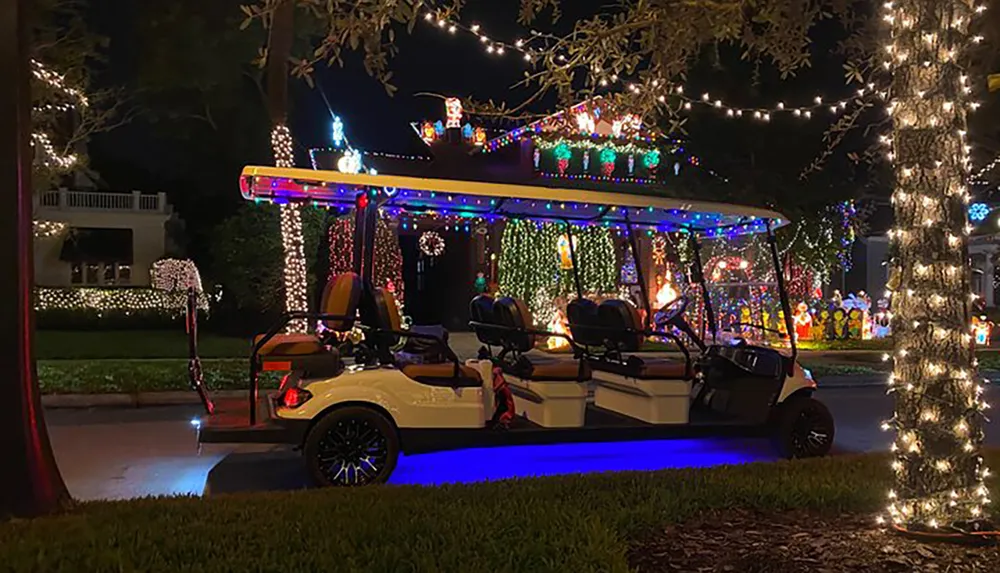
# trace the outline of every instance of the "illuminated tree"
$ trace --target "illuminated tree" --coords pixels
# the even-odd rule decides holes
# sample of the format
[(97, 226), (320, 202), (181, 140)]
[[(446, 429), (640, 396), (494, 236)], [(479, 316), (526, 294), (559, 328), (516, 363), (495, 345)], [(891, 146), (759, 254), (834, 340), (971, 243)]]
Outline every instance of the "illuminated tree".
[[(53, 188), (73, 175), (90, 173), (85, 146), (93, 134), (113, 129), (132, 118), (121, 92), (111, 89), (94, 90), (90, 88), (91, 64), (100, 57), (100, 48), (105, 39), (88, 30), (80, 3), (73, 0), (41, 0), (32, 4), (32, 18), (30, 62), (32, 77), (32, 144), (34, 148), (33, 173), (33, 188), (36, 193)], [(51, 221), (35, 221), (34, 229), (36, 237), (54, 236), (65, 230), (65, 224)]]
[[(343, 64), (342, 56), (346, 51), (362, 51), (366, 70), (385, 84), (390, 94), (395, 90), (390, 83), (392, 75), (387, 68), (387, 59), (395, 53), (394, 39), (397, 25), (414, 26), (422, 0), (402, 0), (391, 2), (380, 0), (358, 0), (350, 3), (307, 0), (259, 0), (242, 8), (247, 17), (241, 25), (244, 29), (259, 20), (269, 32), (267, 46), (258, 62), (266, 67), (267, 77), (268, 111), (272, 122), (271, 142), (276, 166), (293, 167), (294, 159), (291, 133), (287, 126), (288, 104), (288, 74), (311, 81), (311, 74), (319, 64)], [(305, 286), (307, 273), (300, 207), (295, 204), (281, 205), (281, 230), (284, 254), (284, 277), (286, 310), (299, 310), (309, 307)], [(307, 29), (321, 29), (319, 45), (307, 49), (304, 56), (294, 56), (295, 20), (297, 13)], [(291, 331), (303, 331), (308, 327), (304, 320), (288, 325)], [(452, 0), (456, 7), (461, 5), (461, 0)]]
[(973, 0), (899, 0), (886, 4), (884, 15), (892, 34), (885, 52), (886, 65), (893, 70), (890, 109), (894, 130), (888, 144), (896, 172), (894, 248), (892, 287), (894, 312), (895, 366), (892, 382), (896, 395), (896, 417), (886, 425), (896, 428), (894, 468), (897, 482), (889, 509), (892, 522), (909, 530), (937, 530), (980, 520), (989, 497), (983, 482), (987, 472), (980, 453), (983, 437), (983, 388), (975, 378), (973, 346), (970, 331), (970, 277), (968, 265), (967, 191), (965, 181), (969, 171), (966, 112), (976, 105), (969, 97), (968, 80), (960, 56), (974, 38), (968, 27), (978, 11)]
[[(889, 511), (893, 524), (905, 530), (935, 532), (943, 528), (968, 527), (982, 518), (989, 497), (982, 482), (987, 473), (981, 461), (983, 389), (976, 381), (969, 329), (969, 278), (966, 219), (968, 160), (966, 117), (973, 85), (967, 77), (966, 47), (977, 39), (969, 26), (981, 9), (976, 0), (894, 0), (884, 3), (884, 14), (871, 14), (867, 3), (848, 0), (803, 3), (772, 0), (713, 2), (651, 0), (621, 4), (576, 22), (568, 36), (540, 35), (544, 42), (527, 55), (540, 66), (526, 80), (539, 88), (527, 104), (553, 91), (565, 106), (615, 84), (624, 88), (609, 96), (646, 118), (665, 117), (679, 127), (678, 111), (702, 104), (740, 118), (744, 111), (704, 96), (704, 101), (686, 96), (678, 88), (687, 69), (706, 44), (738, 43), (748, 58), (771, 61), (785, 77), (810, 61), (811, 29), (821, 19), (837, 16), (850, 33), (841, 46), (853, 57), (846, 67), (850, 79), (861, 82), (857, 103), (862, 110), (871, 95), (884, 95), (891, 115), (890, 135), (885, 136), (895, 176), (894, 272), (890, 284), (894, 294), (896, 416), (884, 427), (897, 430), (895, 469), (896, 483)], [(522, 0), (521, 20), (527, 24), (548, 8), (558, 15), (561, 0)], [(812, 108), (779, 105), (771, 109), (745, 110), (753, 118), (767, 123), (777, 113), (811, 117)], [(860, 111), (831, 128), (833, 145), (859, 116)], [(892, 74), (888, 88), (877, 84), (879, 68)], [(845, 100), (831, 106), (834, 113), (852, 102)]]
[[(385, 219), (380, 217), (376, 226), (373, 286), (384, 287), (393, 291), (398, 301), (403, 303), (404, 295), (404, 287), (402, 271), (402, 253), (395, 230), (389, 225)], [(349, 216), (337, 219), (330, 227), (329, 234), (330, 278), (353, 270), (354, 218)]]

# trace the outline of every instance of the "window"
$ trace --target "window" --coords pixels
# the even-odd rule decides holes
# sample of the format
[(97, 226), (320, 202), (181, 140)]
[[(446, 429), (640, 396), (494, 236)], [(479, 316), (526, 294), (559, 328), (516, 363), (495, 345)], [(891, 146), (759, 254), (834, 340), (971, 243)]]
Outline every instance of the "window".
[(71, 273), (71, 284), (102, 285), (131, 284), (131, 265), (133, 261), (133, 233), (131, 229), (113, 228), (72, 228), (67, 234), (60, 253), (60, 260), (70, 263)]

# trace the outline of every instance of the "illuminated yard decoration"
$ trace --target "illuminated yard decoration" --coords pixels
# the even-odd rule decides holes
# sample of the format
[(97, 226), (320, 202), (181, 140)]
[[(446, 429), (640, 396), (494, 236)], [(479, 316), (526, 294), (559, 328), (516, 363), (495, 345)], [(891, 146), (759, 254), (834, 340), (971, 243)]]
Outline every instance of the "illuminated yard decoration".
[(446, 125), (447, 129), (460, 128), (463, 112), (462, 104), (460, 99), (452, 97), (445, 100), (446, 112), (446, 117), (447, 121)]
[[(509, 220), (505, 226), (501, 240), (498, 285), (500, 295), (512, 296), (525, 301), (535, 319), (540, 321), (538, 327), (549, 323), (554, 310), (545, 306), (557, 298), (576, 294), (571, 272), (563, 269), (558, 247), (558, 239), (565, 234), (565, 224), (539, 223), (521, 220)], [(574, 227), (572, 232), (582, 288), (585, 293), (611, 294), (615, 292), (618, 272), (614, 247), (610, 231), (603, 226)]]
[(555, 147), (553, 153), (557, 161), (558, 170), (561, 175), (566, 173), (570, 160), (572, 156), (572, 152), (568, 144), (564, 142)]
[(956, 58), (974, 38), (968, 28), (979, 9), (972, 0), (894, 0), (882, 8), (892, 36), (883, 52), (886, 66), (894, 75), (889, 104), (893, 125), (889, 156), (895, 163), (896, 183), (893, 198), (897, 226), (890, 233), (896, 252), (888, 287), (893, 291), (894, 372), (889, 381), (896, 396), (896, 413), (882, 428), (895, 431), (894, 458), (895, 488), (889, 492), (888, 519), (894, 526), (911, 532), (937, 534), (975, 527), (988, 510), (989, 494), (983, 482), (988, 473), (982, 459), (984, 388), (976, 376), (970, 324), (971, 289), (968, 265), (967, 190), (965, 186), (969, 163), (966, 133), (966, 110), (977, 106), (969, 97), (969, 81)]
[(151, 286), (155, 289), (170, 291), (186, 291), (191, 288), (198, 292), (202, 292), (202, 284), (199, 271), (193, 261), (185, 259), (163, 259), (153, 264), (150, 271), (151, 279)]
[(970, 221), (978, 223), (983, 221), (990, 215), (990, 209), (985, 203), (974, 203), (969, 206), (968, 214)]

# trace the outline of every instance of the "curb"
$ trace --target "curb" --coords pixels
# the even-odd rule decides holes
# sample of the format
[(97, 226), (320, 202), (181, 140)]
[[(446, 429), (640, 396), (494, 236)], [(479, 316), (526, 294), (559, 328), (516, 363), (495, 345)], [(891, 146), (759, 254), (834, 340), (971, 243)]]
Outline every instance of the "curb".
[[(882, 375), (831, 375), (818, 378), (817, 383), (820, 390), (830, 390), (873, 387), (886, 387), (889, 373)], [(994, 371), (983, 371), (978, 374), (992, 383), (1000, 382), (1000, 372)]]
[[(59, 409), (114, 408), (134, 408), (191, 405), (201, 405), (199, 397), (194, 391), (165, 391), (163, 392), (146, 392), (131, 394), (122, 393), (100, 394), (57, 394), (43, 395), (41, 399), (42, 406), (48, 408)], [(238, 391), (228, 390), (210, 393), (213, 399), (245, 398), (248, 391)]]

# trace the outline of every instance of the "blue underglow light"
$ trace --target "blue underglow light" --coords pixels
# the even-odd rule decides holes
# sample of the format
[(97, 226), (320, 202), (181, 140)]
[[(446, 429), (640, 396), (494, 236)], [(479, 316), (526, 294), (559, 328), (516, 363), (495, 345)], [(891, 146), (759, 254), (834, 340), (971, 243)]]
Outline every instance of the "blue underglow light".
[(974, 222), (982, 222), (989, 216), (990, 210), (989, 206), (984, 203), (974, 203), (969, 206), (968, 213), (969, 219)]
[(766, 440), (676, 439), (672, 440), (518, 446), (470, 449), (414, 455), (401, 455), (390, 482), (395, 484), (434, 485), (449, 483), (469, 483), (517, 478), (616, 471), (647, 471), (687, 467), (705, 467), (767, 461), (773, 461), (778, 458)]

